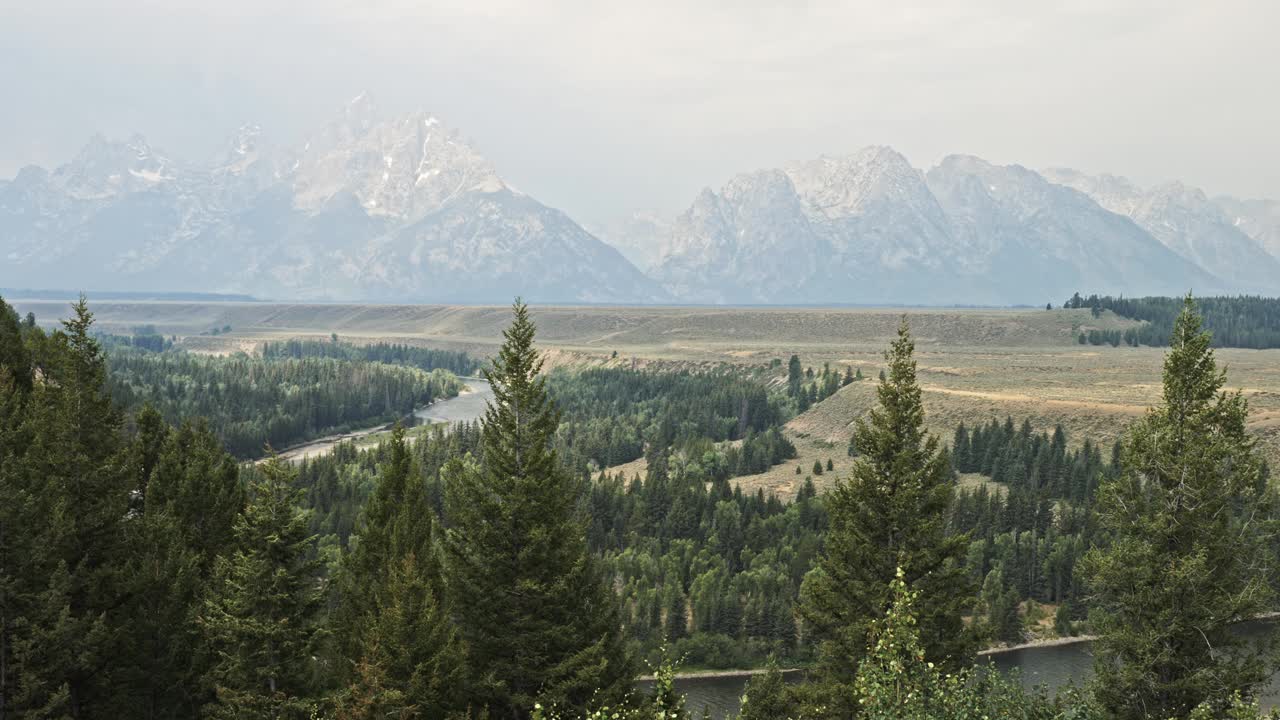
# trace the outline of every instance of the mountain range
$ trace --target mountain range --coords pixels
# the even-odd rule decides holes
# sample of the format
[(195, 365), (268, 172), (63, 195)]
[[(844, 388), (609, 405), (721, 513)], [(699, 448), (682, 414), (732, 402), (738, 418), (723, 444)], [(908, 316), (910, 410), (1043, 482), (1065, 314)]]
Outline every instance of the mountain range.
[(296, 146), (273, 147), (257, 126), (242, 126), (221, 156), (203, 164), (176, 160), (136, 135), (122, 142), (95, 136), (69, 163), (51, 170), (30, 166), (0, 185), (0, 287), (245, 293), (272, 299), (471, 303), (508, 302), (517, 293), (535, 302), (799, 304), (1019, 304), (1058, 301), (1076, 291), (1114, 294), (1249, 293), (1280, 295), (1280, 202), (1210, 196), (1176, 182), (1145, 189), (1123, 178), (1056, 168), (1039, 172), (954, 154), (924, 172), (887, 146), (739, 174), (717, 191), (707, 187), (674, 219), (646, 211), (588, 231), (568, 216), (509, 186), (473, 145), (428, 112), (384, 118), (365, 94)]

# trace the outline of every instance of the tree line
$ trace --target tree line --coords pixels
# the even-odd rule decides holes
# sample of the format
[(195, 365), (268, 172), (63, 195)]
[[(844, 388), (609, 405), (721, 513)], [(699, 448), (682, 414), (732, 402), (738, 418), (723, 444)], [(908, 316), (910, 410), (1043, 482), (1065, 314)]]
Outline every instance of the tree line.
[[(1205, 327), (1211, 333), (1212, 347), (1233, 347), (1257, 349), (1280, 348), (1280, 299), (1255, 296), (1197, 298), (1196, 302)], [(1092, 295), (1084, 297), (1077, 292), (1062, 305), (1070, 309), (1091, 308), (1095, 316), (1107, 309), (1122, 317), (1142, 321), (1143, 325), (1123, 331), (1093, 331), (1082, 333), (1080, 343), (1120, 345), (1121, 341), (1128, 345), (1167, 346), (1184, 303), (1181, 298), (1165, 297), (1130, 298)]]
[(546, 384), (564, 418), (556, 436), (570, 465), (583, 461), (602, 469), (645, 457), (646, 451), (664, 451), (671, 446), (702, 442), (747, 441), (728, 461), (733, 465), (745, 464), (760, 471), (794, 453), (794, 448), (769, 430), (777, 428), (789, 417), (783, 403), (758, 379), (727, 370), (665, 370), (651, 371), (615, 368), (593, 368), (573, 372), (562, 369), (550, 372)]
[(843, 374), (826, 362), (819, 373), (811, 367), (804, 368), (798, 355), (792, 354), (787, 362), (786, 395), (793, 401), (795, 412), (804, 412), (814, 405), (832, 395), (842, 387), (863, 379), (860, 367), (856, 370), (850, 366), (846, 366)]
[(342, 432), (396, 420), (411, 415), (414, 409), (440, 398), (457, 396), (463, 384), (448, 370), (421, 371), (414, 368), (363, 361), (316, 358), (297, 359), (289, 358), (272, 359), (240, 353), (228, 356), (198, 355), (175, 351), (155, 353), (117, 346), (107, 357), (109, 392), (118, 403), (129, 410), (151, 405), (172, 425), (186, 418), (204, 417), (229, 451), (239, 458), (261, 457), (265, 445), (280, 448), (329, 433)]
[(373, 362), (406, 366), (428, 371), (438, 369), (447, 370), (458, 375), (472, 375), (480, 368), (481, 362), (464, 352), (428, 348), (398, 343), (381, 342), (361, 345), (340, 341), (335, 333), (329, 341), (292, 339), (284, 341), (268, 341), (261, 344), (260, 352), (263, 357), (269, 359), (300, 359), (323, 358), (360, 362)]

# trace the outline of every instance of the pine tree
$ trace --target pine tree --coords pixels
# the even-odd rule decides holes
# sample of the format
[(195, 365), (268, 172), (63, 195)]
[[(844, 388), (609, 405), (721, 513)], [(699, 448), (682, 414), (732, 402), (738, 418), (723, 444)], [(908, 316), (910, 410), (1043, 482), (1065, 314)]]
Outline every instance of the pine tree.
[(800, 358), (794, 354), (790, 358), (788, 364), (788, 378), (787, 382), (788, 396), (792, 398), (798, 398), (800, 393), (803, 379), (803, 375)]
[[(30, 330), (40, 349), (29, 357), (43, 379), (27, 388), (21, 379), (30, 368), (0, 373), (0, 406), (5, 414), (0, 462), (4, 509), (0, 519), (0, 551), (5, 555), (0, 574), (0, 590), (3, 594), (0, 683), (0, 704), (17, 714), (78, 718), (123, 714), (118, 662), (128, 633), (124, 524), (129, 508), (130, 472), (120, 433), (121, 418), (105, 392), (106, 367), (101, 348), (91, 334), (92, 316), (82, 296), (69, 320), (45, 342), (37, 329)], [(0, 351), (6, 363), (21, 363), (25, 353), (12, 347), (21, 340), (4, 331)], [(10, 318), (8, 306), (0, 306), (0, 314)]]
[(739, 720), (774, 720), (796, 716), (796, 704), (787, 687), (786, 682), (776, 660), (771, 657), (767, 665), (767, 670), (764, 674), (751, 677), (744, 688), (743, 701)]
[(445, 468), (446, 494), (445, 579), (450, 606), (476, 678), (474, 694), (496, 717), (527, 718), (535, 703), (575, 710), (620, 698), (632, 679), (631, 664), (622, 644), (619, 607), (586, 545), (586, 525), (579, 509), (580, 484), (563, 469), (552, 446), (559, 420), (539, 373), (542, 361), (533, 344), (535, 328), (525, 304), (516, 300), (512, 325), (504, 332), (504, 343), (485, 376), (495, 391), (481, 430), (483, 455), (478, 464), (454, 460)]
[(339, 606), (334, 614), (333, 624), (340, 673), (349, 687), (340, 705), (347, 716), (358, 717), (363, 703), (382, 689), (396, 692), (406, 706), (432, 718), (461, 707), (464, 700), (457, 691), (462, 680), (460, 647), (444, 610), (442, 581), (433, 534), (433, 512), (419, 466), (409, 451), (403, 428), (397, 425), (389, 442), (389, 457), (380, 469), (377, 484), (365, 507), (351, 551), (344, 555), (338, 576)]
[(314, 671), (312, 657), (318, 634), (317, 614), (324, 595), (316, 575), (318, 563), (310, 558), (314, 538), (308, 534), (306, 514), (298, 508), (303, 493), (294, 486), (295, 472), (273, 455), (253, 475), (248, 490), (248, 503), (234, 523), (234, 552), (217, 560), (214, 571), (214, 592), (207, 602), (200, 623), (218, 658), (211, 673), (217, 699), (206, 711), (214, 718), (307, 718), (313, 708), (310, 678)]
[[(877, 389), (878, 405), (870, 412), (870, 421), (858, 420), (855, 433), (860, 454), (848, 479), (839, 481), (826, 500), (830, 522), (824, 556), (803, 583), (801, 613), (819, 642), (820, 680), (832, 691), (833, 703), (847, 703), (853, 694), (847, 688), (866, 649), (865, 641), (870, 624), (885, 614), (890, 604), (889, 588), (900, 565), (910, 588), (922, 597), (919, 607), (921, 640), (930, 661), (955, 666), (968, 662), (974, 640), (961, 621), (975, 588), (963, 565), (968, 539), (947, 534), (946, 522), (953, 491), (951, 460), (935, 438), (926, 434), (911, 337), (904, 317), (896, 339), (886, 353), (890, 369)], [(853, 715), (853, 709), (844, 705), (842, 715)]]
[(20, 391), (29, 392), (32, 386), (31, 357), (24, 341), (22, 329), (16, 312), (0, 298), (0, 364), (1, 372), (8, 372)]
[(131, 556), (129, 576), (133, 595), (130, 607), (133, 615), (128, 664), (131, 674), (133, 716), (145, 718), (196, 717), (201, 707), (213, 699), (205, 682), (215, 658), (196, 622), (207, 599), (216, 559), (232, 551), (235, 519), (245, 504), (237, 466), (202, 420), (171, 431), (153, 410), (146, 409), (136, 418), (139, 431), (133, 442), (134, 465), (141, 473), (138, 483), (144, 502), (135, 512), (130, 534)]
[(1188, 295), (1176, 324), (1164, 364), (1162, 402), (1129, 430), (1122, 447), (1122, 473), (1102, 486), (1096, 508), (1105, 544), (1088, 552), (1080, 568), (1089, 580), (1093, 625), (1101, 637), (1095, 647), (1098, 681), (1094, 692), (1115, 718), (1184, 717), (1203, 702), (1224, 708), (1235, 690), (1249, 695), (1272, 673), (1273, 663), (1229, 631), (1232, 624), (1270, 608), (1273, 594), (1268, 581), (1276, 565), (1273, 549), (1276, 535), (1262, 462), (1246, 429), (1247, 404), (1241, 393), (1224, 393), (1225, 373), (1219, 371), (1193, 300)]

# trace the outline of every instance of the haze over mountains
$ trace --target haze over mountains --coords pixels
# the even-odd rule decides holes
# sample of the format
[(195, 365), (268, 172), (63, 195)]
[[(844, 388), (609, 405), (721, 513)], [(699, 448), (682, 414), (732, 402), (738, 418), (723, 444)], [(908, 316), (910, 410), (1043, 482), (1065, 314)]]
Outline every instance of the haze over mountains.
[(956, 154), (923, 173), (892, 148), (882, 147), (737, 175), (717, 191), (705, 188), (675, 219), (644, 212), (588, 232), (566, 215), (508, 186), (487, 158), (426, 112), (383, 119), (365, 95), (353, 99), (339, 116), (295, 146), (272, 147), (257, 126), (241, 127), (222, 156), (201, 164), (176, 160), (136, 136), (120, 143), (95, 136), (71, 162), (50, 171), (30, 166), (0, 185), (0, 287), (236, 292), (277, 299), (471, 303), (508, 301), (515, 293), (537, 302), (846, 304), (1009, 304), (1057, 302), (1077, 290), (1118, 294), (1241, 293), (1280, 294), (1280, 203), (1215, 197), (1177, 182), (1144, 190), (1122, 178), (1053, 168), (1042, 173)]

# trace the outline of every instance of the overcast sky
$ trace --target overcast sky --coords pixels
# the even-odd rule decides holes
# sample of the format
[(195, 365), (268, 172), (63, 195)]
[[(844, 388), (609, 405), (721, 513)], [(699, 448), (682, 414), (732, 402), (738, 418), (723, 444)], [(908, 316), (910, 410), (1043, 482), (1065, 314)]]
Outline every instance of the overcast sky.
[(513, 185), (590, 223), (636, 207), (678, 211), (704, 186), (720, 187), (733, 173), (876, 144), (892, 145), (923, 169), (952, 152), (1037, 168), (1058, 165), (1123, 174), (1143, 183), (1180, 178), (1209, 192), (1280, 198), (1280, 3), (1275, 0), (956, 0), (823, 3), (800, 0), (649, 0), (621, 3), (592, 0), (308, 0), (97, 0), (0, 0), (0, 176), (9, 177), (22, 165), (65, 163), (96, 130), (120, 137), (136, 131), (172, 155), (200, 160), (220, 149), (239, 124), (257, 121), (273, 139), (291, 143), (337, 114), (351, 97), (367, 89), (386, 112), (428, 109), (471, 139)]

